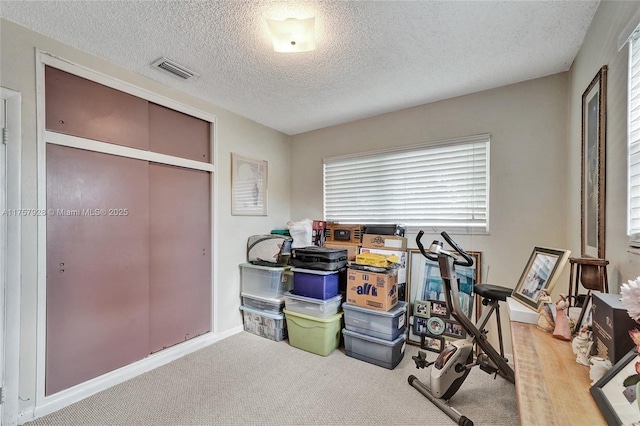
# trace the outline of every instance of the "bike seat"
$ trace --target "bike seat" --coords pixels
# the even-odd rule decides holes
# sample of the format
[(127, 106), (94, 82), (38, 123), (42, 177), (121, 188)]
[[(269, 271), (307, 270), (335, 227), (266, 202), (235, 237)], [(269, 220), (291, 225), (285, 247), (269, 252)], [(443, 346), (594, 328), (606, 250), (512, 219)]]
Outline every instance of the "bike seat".
[(508, 288), (503, 287), (491, 284), (475, 284), (474, 289), (475, 293), (483, 298), (489, 299), (493, 300), (506, 301), (506, 298), (511, 296), (513, 290)]

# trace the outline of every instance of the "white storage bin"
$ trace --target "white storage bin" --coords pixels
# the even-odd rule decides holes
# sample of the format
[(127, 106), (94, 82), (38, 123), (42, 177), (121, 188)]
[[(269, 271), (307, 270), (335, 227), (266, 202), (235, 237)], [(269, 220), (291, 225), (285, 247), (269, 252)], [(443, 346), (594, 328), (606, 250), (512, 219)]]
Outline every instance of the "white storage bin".
[(246, 263), (240, 265), (241, 269), (241, 291), (249, 295), (267, 298), (279, 298), (283, 296), (284, 292), (291, 290), (293, 285), (293, 277), (290, 267), (271, 267), (256, 265)]
[(286, 292), (284, 295), (285, 304), (287, 311), (288, 311), (320, 318), (328, 318), (338, 313), (342, 300), (342, 295), (338, 295), (332, 298), (324, 300), (296, 295), (290, 292)]
[(242, 300), (242, 305), (254, 309), (264, 311), (275, 314), (281, 314), (285, 305), (285, 301), (284, 297), (276, 298), (265, 298), (260, 296), (256, 296), (251, 294), (242, 292), (241, 294)]
[(287, 337), (287, 333), (285, 317), (283, 313), (279, 314), (275, 314), (250, 308), (242, 305), (240, 308), (243, 312), (243, 316), (244, 330), (263, 337), (276, 341), (280, 341)]
[(399, 301), (395, 307), (388, 311), (379, 311), (345, 303), (342, 306), (344, 311), (345, 327), (347, 330), (377, 338), (391, 341), (396, 339), (401, 334), (401, 329), (405, 326), (407, 306), (407, 302)]

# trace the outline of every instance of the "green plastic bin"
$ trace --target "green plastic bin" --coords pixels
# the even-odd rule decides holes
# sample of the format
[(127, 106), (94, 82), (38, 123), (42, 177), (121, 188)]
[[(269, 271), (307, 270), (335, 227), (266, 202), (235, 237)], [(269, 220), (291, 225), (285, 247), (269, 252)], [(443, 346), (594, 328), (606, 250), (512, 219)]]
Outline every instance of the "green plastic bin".
[(320, 318), (289, 311), (284, 309), (288, 332), (289, 344), (297, 348), (322, 356), (326, 356), (339, 346), (341, 331), (343, 313), (341, 312), (327, 318)]

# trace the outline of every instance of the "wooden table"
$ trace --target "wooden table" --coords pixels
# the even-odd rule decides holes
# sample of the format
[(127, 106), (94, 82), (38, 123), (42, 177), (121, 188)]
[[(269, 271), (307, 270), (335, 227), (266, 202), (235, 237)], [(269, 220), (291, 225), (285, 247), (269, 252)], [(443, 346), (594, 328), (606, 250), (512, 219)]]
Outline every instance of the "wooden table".
[(595, 401), (589, 391), (591, 381), (589, 377), (589, 367), (577, 363), (570, 342), (553, 338), (551, 333), (541, 331), (533, 324), (511, 322), (511, 330), (516, 382), (516, 391), (521, 426), (538, 425), (607, 425)]

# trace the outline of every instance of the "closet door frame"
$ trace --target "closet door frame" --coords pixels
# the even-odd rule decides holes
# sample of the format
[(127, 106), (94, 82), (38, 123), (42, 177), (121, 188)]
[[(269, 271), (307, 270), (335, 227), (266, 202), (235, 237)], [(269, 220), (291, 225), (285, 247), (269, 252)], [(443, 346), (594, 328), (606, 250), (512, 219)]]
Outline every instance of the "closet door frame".
[[(218, 157), (216, 143), (217, 125), (215, 116), (98, 72), (81, 66), (37, 49), (36, 58), (37, 158), (38, 212), (47, 212), (46, 157), (46, 144), (59, 145), (197, 170), (210, 172), (211, 256), (211, 331), (162, 351), (152, 354), (141, 360), (49, 396), (45, 396), (46, 318), (46, 277), (47, 243), (46, 214), (37, 217), (37, 250), (38, 256), (37, 311), (36, 394), (33, 418), (43, 416), (117, 384), (209, 345), (225, 337), (217, 331), (217, 278), (216, 269), (218, 244), (215, 231), (217, 227), (217, 182), (215, 170)], [(47, 131), (45, 125), (45, 66), (50, 66), (203, 120), (210, 123), (210, 163), (201, 162), (103, 142)]]

